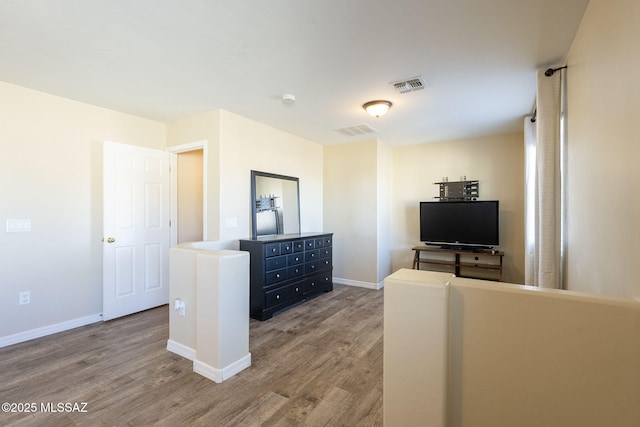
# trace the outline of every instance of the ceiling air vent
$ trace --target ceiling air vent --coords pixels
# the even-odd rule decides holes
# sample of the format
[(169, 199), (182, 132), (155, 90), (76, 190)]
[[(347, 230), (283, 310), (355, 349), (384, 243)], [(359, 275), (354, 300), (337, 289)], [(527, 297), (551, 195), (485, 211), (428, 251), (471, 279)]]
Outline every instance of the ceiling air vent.
[(426, 85), (422, 77), (418, 76), (413, 78), (395, 82), (391, 83), (396, 90), (401, 93), (406, 93), (410, 92), (425, 89)]
[(362, 135), (379, 132), (368, 124), (361, 124), (357, 125), (335, 129), (335, 131), (340, 133), (345, 136), (350, 136), (348, 137)]

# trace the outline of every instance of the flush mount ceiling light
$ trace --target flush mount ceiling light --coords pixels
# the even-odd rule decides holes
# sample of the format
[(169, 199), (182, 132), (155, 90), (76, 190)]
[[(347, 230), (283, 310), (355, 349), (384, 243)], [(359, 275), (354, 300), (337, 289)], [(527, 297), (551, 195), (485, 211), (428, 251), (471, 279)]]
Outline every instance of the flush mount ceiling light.
[(389, 110), (392, 105), (391, 101), (381, 100), (373, 100), (375, 101), (370, 101), (366, 103), (361, 106), (372, 116), (378, 118), (383, 115)]

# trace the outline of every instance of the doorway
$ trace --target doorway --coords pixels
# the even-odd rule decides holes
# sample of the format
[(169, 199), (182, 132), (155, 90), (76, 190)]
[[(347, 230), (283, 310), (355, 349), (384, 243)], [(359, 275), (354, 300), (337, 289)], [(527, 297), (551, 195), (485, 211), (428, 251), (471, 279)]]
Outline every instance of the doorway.
[(203, 223), (203, 149), (191, 150), (193, 151), (182, 152), (177, 154), (177, 244), (188, 242), (204, 240)]
[(171, 179), (171, 202), (172, 210), (171, 214), (172, 224), (171, 246), (186, 242), (207, 240), (207, 166), (207, 141), (200, 141), (192, 143), (171, 147), (167, 150), (171, 153), (171, 167), (173, 172)]

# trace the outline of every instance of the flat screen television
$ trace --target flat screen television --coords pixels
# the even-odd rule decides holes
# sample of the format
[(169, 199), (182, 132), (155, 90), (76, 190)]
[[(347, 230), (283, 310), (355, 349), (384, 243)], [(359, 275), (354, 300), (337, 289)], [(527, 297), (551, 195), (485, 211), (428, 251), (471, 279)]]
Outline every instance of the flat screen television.
[(499, 245), (499, 201), (438, 201), (436, 202), (420, 202), (420, 241), (430, 245), (439, 245), (445, 248), (463, 249), (484, 248), (490, 248)]

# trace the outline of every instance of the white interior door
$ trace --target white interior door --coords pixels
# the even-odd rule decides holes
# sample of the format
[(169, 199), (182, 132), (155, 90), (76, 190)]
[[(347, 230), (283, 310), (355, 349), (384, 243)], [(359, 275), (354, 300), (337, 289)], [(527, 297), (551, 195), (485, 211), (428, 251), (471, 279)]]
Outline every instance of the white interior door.
[(107, 320), (166, 304), (169, 298), (168, 279), (168, 263), (170, 240), (170, 200), (169, 153), (162, 151), (105, 141), (103, 151), (103, 237), (103, 319)]

